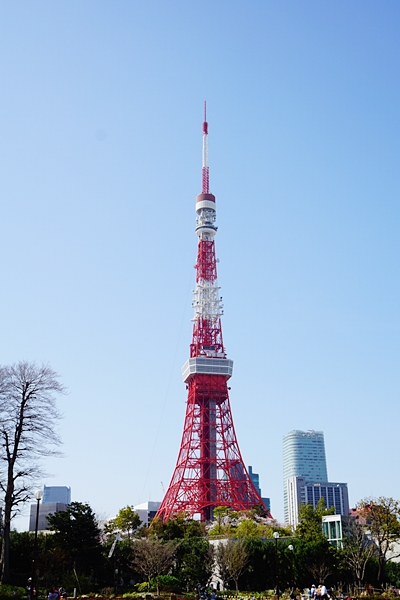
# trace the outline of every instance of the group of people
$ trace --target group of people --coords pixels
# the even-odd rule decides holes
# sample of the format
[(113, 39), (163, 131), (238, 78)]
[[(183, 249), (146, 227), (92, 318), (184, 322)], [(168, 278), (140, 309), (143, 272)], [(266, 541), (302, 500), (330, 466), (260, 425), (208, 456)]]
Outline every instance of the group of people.
[(56, 586), (51, 586), (51, 587), (48, 592), (47, 596), (47, 600), (59, 600), (67, 597), (66, 592), (66, 591), (61, 585), (58, 589)]
[(326, 586), (324, 584), (320, 584), (317, 588), (314, 583), (310, 588), (310, 592), (309, 595), (311, 599), (311, 600), (318, 599), (326, 600), (329, 598)]
[[(58, 589), (56, 586), (52, 586), (47, 593), (47, 600), (63, 600), (67, 598), (66, 590), (61, 585)], [(37, 600), (38, 594), (36, 586), (32, 585), (32, 578), (29, 578), (26, 588), (28, 595), (28, 600)]]
[(200, 584), (197, 585), (197, 591), (196, 598), (199, 600), (217, 600), (217, 594), (220, 588), (220, 585), (218, 581), (217, 585), (217, 589), (215, 589), (211, 586), (207, 587)]

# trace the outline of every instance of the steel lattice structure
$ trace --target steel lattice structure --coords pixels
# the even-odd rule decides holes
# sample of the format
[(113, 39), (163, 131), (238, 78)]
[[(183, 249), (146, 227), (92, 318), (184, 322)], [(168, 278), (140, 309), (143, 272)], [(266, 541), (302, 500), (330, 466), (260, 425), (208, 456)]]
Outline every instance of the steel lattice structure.
[(217, 264), (214, 239), (217, 229), (215, 196), (209, 192), (208, 139), (208, 127), (205, 104), (203, 130), (202, 193), (196, 197), (196, 232), (199, 238), (196, 268), (196, 287), (193, 293), (194, 320), (190, 357), (182, 368), (183, 378), (188, 390), (188, 395), (183, 434), (176, 466), (169, 486), (157, 514), (159, 518), (165, 520), (182, 511), (189, 515), (200, 515), (201, 520), (211, 520), (215, 506), (228, 506), (235, 510), (244, 510), (263, 503), (249, 475), (242, 459), (235, 432), (230, 405), (227, 383), (232, 374), (233, 361), (227, 358), (223, 343), (221, 317), (223, 313), (222, 300), (217, 281)]

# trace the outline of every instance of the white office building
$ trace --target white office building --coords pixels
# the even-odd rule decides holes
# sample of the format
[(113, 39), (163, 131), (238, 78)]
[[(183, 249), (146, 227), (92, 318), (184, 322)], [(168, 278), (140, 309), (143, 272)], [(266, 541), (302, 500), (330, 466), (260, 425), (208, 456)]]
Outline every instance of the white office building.
[(336, 515), (348, 516), (349, 510), (348, 488), (346, 483), (340, 483), (321, 481), (309, 481), (304, 477), (294, 477), (289, 477), (286, 481), (287, 515), (287, 523), (295, 528), (299, 522), (298, 514), (300, 505), (305, 504), (310, 504), (315, 508), (321, 498), (323, 498), (327, 509), (334, 507)]
[(141, 504), (136, 505), (133, 507), (135, 511), (138, 514), (142, 524), (148, 527), (152, 520), (156, 515), (157, 512), (162, 502), (148, 501)]

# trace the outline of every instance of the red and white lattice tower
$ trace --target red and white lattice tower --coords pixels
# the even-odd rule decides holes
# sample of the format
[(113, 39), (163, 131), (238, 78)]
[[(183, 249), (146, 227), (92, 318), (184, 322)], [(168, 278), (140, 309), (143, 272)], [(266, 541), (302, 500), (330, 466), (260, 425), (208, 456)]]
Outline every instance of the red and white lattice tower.
[(208, 124), (206, 118), (206, 107), (204, 107), (202, 167), (202, 193), (196, 197), (196, 232), (199, 238), (196, 268), (196, 287), (193, 293), (194, 322), (190, 356), (182, 368), (183, 379), (188, 391), (186, 414), (182, 439), (176, 466), (168, 489), (156, 516), (164, 520), (179, 512), (200, 516), (203, 521), (212, 519), (214, 506), (228, 506), (235, 510), (244, 510), (263, 503), (245, 467), (236, 438), (229, 399), (227, 383), (232, 374), (233, 361), (227, 358), (223, 343), (221, 322), (222, 300), (218, 286), (214, 237), (217, 231), (215, 196), (209, 192), (208, 139)]

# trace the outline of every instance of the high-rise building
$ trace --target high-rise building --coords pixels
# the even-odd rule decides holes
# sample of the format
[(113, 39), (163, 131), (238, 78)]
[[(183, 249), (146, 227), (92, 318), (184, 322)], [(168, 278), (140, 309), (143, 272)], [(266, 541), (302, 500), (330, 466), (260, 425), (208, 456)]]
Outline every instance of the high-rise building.
[[(38, 531), (44, 531), (48, 530), (48, 525), (47, 518), (49, 515), (61, 512), (67, 510), (68, 504), (56, 502), (49, 502), (44, 504), (40, 504), (39, 508), (38, 521)], [(36, 518), (37, 504), (31, 504), (30, 513), (29, 527), (29, 531), (35, 531), (36, 522)]]
[[(38, 531), (46, 531), (48, 527), (47, 516), (56, 513), (66, 510), (71, 501), (71, 488), (66, 486), (46, 486), (45, 484), (43, 491), (43, 499), (39, 506), (38, 523)], [(37, 508), (37, 504), (31, 504), (29, 527), (29, 531), (35, 531)]]
[(264, 505), (269, 512), (271, 511), (271, 507), (270, 498), (264, 497), (262, 497), (262, 493), (261, 491), (259, 478), (259, 474), (253, 472), (252, 466), (248, 466), (248, 472), (250, 477), (264, 504)]
[(305, 504), (310, 504), (315, 508), (322, 497), (327, 508), (334, 508), (336, 515), (348, 516), (349, 512), (348, 488), (346, 483), (320, 482), (308, 481), (303, 477), (296, 476), (286, 479), (286, 492), (288, 511), (288, 516), (286, 522), (296, 528), (299, 521), (298, 514), (300, 505)]
[(71, 504), (71, 488), (66, 486), (48, 486), (44, 485), (43, 496), (42, 504), (54, 503), (54, 502), (66, 504)]
[(323, 432), (311, 430), (307, 431), (293, 430), (286, 434), (283, 439), (283, 468), (284, 490), (284, 516), (285, 522), (289, 523), (287, 484), (287, 480), (292, 477), (304, 477), (307, 481), (314, 482), (327, 482), (328, 480)]

